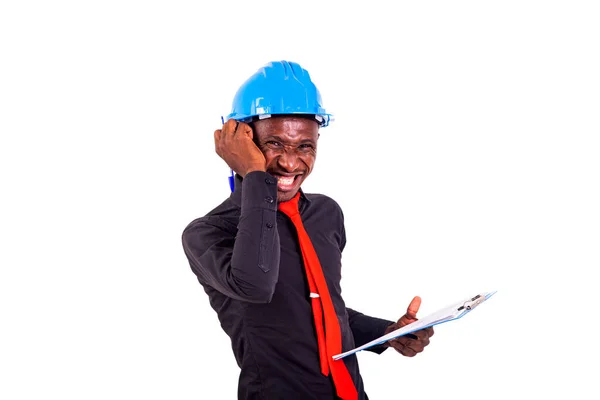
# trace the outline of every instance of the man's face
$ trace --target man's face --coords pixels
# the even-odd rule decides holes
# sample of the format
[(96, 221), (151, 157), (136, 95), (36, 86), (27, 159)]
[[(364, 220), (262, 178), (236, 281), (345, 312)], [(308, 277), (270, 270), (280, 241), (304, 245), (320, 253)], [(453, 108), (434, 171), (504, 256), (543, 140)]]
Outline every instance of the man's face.
[(278, 179), (278, 201), (283, 202), (292, 199), (300, 188), (301, 184), (311, 172), (315, 164), (319, 126), (317, 121), (299, 117), (284, 116), (286, 117), (275, 117), (257, 121), (253, 124), (256, 144), (265, 156), (267, 172)]

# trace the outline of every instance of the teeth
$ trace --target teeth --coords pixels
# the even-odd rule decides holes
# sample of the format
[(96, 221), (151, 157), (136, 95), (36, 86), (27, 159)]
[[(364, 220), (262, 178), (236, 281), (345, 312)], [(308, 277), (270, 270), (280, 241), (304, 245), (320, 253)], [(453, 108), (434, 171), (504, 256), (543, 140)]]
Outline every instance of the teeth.
[(294, 179), (294, 177), (279, 177), (278, 182), (284, 185), (290, 185), (293, 183)]

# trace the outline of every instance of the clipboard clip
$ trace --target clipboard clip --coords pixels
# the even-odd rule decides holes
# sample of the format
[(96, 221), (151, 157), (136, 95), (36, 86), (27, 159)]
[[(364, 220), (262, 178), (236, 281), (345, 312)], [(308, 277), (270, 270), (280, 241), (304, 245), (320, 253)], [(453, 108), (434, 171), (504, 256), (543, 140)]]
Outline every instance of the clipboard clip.
[(477, 306), (482, 303), (486, 300), (486, 296), (482, 295), (477, 295), (464, 303), (461, 307), (458, 308), (458, 311), (466, 310), (469, 311), (473, 309)]

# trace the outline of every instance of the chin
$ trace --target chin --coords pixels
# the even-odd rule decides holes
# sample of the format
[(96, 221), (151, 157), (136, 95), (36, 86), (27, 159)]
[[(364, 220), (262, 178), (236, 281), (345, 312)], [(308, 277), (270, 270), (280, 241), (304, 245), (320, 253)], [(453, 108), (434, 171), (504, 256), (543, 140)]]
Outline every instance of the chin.
[(296, 195), (297, 191), (292, 191), (288, 192), (278, 192), (277, 199), (279, 203), (288, 201), (290, 200)]

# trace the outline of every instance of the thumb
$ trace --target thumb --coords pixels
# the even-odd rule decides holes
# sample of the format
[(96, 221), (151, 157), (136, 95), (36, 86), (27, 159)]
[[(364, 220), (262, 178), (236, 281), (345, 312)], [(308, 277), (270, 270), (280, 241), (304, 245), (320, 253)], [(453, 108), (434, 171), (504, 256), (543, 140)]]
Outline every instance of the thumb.
[(419, 296), (415, 296), (412, 300), (408, 307), (405, 315), (404, 315), (398, 320), (397, 325), (401, 327), (405, 326), (417, 320), (417, 313), (420, 307), (421, 302), (421, 298)]
[(406, 316), (413, 319), (417, 319), (417, 313), (419, 310), (421, 303), (421, 299), (419, 296), (415, 296), (412, 300), (407, 309), (407, 311)]

